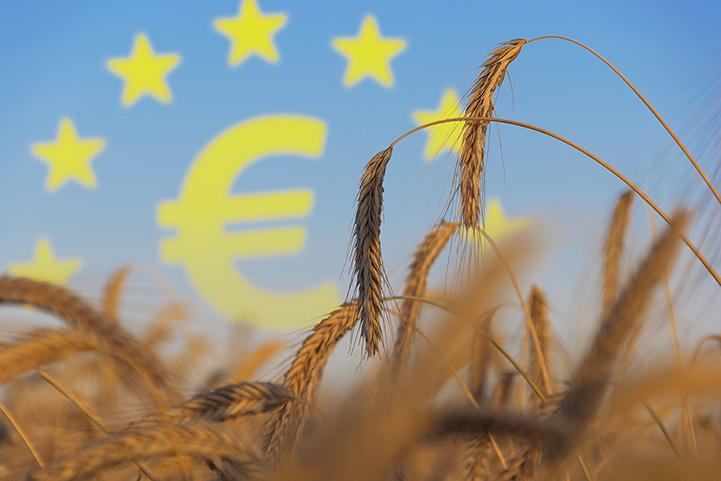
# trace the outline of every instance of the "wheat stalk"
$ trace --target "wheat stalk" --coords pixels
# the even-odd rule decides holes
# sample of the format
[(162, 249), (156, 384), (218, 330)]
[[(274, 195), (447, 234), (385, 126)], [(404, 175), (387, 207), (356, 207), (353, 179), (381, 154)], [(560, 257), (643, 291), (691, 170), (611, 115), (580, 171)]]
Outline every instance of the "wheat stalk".
[[(390, 146), (393, 147), (406, 138), (413, 134), (434, 126), (447, 123), (460, 122), (465, 124), (479, 122), (491, 122), (516, 126), (533, 131), (554, 139), (578, 151), (598, 164), (622, 182), (639, 196), (665, 223), (670, 224), (671, 219), (667, 213), (649, 196), (637, 185), (621, 172), (606, 161), (580, 145), (560, 135), (538, 126), (510, 119), (486, 117), (457, 117), (433, 121), (419, 126), (404, 133), (391, 142)], [(719, 286), (721, 286), (721, 277), (710, 262), (687, 235), (680, 233), (680, 238)]]
[(556, 35), (546, 35), (527, 40), (526, 44), (541, 40), (554, 39), (565, 41), (576, 45), (590, 53), (602, 62), (608, 67), (630, 88), (668, 133), (692, 165), (718, 203), (721, 204), (721, 195), (701, 166), (684, 143), (663, 117), (653, 106), (638, 88), (631, 82), (629, 78), (607, 59), (599, 53), (587, 45), (575, 39), (564, 36)]

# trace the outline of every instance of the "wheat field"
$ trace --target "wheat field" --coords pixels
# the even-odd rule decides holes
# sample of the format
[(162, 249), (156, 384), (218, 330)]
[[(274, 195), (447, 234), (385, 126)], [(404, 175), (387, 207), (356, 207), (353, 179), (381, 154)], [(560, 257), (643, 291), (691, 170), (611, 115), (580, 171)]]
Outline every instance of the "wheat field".
[[(602, 158), (570, 140), (536, 125), (495, 117), (494, 96), (512, 64), (531, 42), (555, 40), (574, 43), (609, 67), (632, 90), (666, 130), (719, 205), (718, 191), (688, 148), (637, 88), (600, 54), (576, 40), (561, 36), (506, 41), (488, 56), (470, 89), (464, 116), (431, 123), (403, 134), (368, 160), (360, 180), (351, 243), (352, 284), (346, 301), (311, 328), (286, 363), (280, 359), (284, 344), (273, 340), (199, 379), (195, 363), (204, 351), (191, 341), (180, 357), (171, 356), (162, 348), (176, 328), (183, 307), (168, 304), (140, 334), (124, 327), (119, 308), (131, 268), (119, 268), (106, 282), (102, 301), (96, 306), (66, 288), (18, 277), (0, 276), (0, 303), (45, 312), (57, 321), (51, 327), (31, 328), (1, 344), (0, 357), (2, 428), (0, 432), (0, 478), (36, 480), (323, 480), (716, 480), (721, 476), (721, 360), (714, 350), (721, 337), (711, 332), (695, 347), (681, 344), (673, 307), (686, 301), (671, 289), (676, 261), (682, 252), (708, 274), (703, 281), (715, 289), (721, 286), (721, 278), (690, 234), (695, 206), (682, 206), (668, 214), (638, 186)], [(597, 289), (598, 305), (584, 311), (594, 324), (579, 358), (571, 360), (562, 347), (544, 287), (524, 277), (532, 262), (543, 255), (543, 242), (531, 231), (497, 242), (483, 232), (482, 205), (488, 129), (496, 122), (527, 129), (573, 148), (617, 177), (624, 190), (610, 213), (598, 263), (602, 275)], [(387, 280), (381, 248), (384, 176), (392, 163), (393, 149), (409, 135), (445, 122), (457, 122), (464, 142), (454, 170), (453, 214), (433, 226), (415, 248), (401, 294), (394, 294)], [(334, 382), (323, 375), (336, 347), (346, 335), (360, 347), (366, 369), (354, 373), (348, 393), (320, 397), (319, 386)], [(665, 301), (675, 349), (648, 362), (633, 364), (634, 353), (649, 331), (644, 328)], [(644, 205), (665, 224), (643, 255), (628, 261), (629, 226), (633, 209)], [(430, 284), (430, 272), (442, 254), (450, 253), (455, 274), (445, 287)], [(521, 322), (510, 327), (496, 322), (498, 311), (508, 311)], [(259, 380), (260, 365), (279, 365), (277, 377)], [(469, 241), (469, 232), (486, 237), (482, 244)], [(521, 290), (521, 277), (533, 285), (526, 293)]]

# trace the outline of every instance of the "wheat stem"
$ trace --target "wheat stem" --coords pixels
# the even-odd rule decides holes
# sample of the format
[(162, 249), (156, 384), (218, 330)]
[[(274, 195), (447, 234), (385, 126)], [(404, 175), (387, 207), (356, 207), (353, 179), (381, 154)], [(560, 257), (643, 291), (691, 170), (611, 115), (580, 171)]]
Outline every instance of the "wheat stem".
[(556, 39), (566, 41), (574, 44), (584, 49), (599, 59), (613, 71), (636, 95), (644, 104), (669, 134), (693, 166), (715, 198), (718, 203), (721, 204), (721, 195), (709, 178), (701, 166), (675, 132), (661, 115), (640, 91), (622, 72), (603, 56), (590, 47), (577, 40), (569, 37), (557, 35), (545, 35), (527, 40), (526, 44), (545, 39)]
[(546, 392), (552, 392), (552, 386), (545, 358), (536, 327), (533, 322), (530, 310), (520, 288), (519, 282), (510, 265), (507, 261), (496, 243), (491, 236), (486, 233), (484, 229), (478, 228), (477, 230), (485, 239), (490, 245), (510, 279), (515, 293), (522, 308), (526, 322), (526, 324), (538, 360), (544, 388)]
[[(499, 118), (475, 118), (455, 117), (435, 121), (424, 124), (408, 131), (390, 143), (391, 148), (410, 135), (433, 126), (451, 122), (475, 122), (480, 121), (501, 123), (520, 127), (540, 133), (555, 139), (579, 151), (599, 164), (629, 187), (651, 207), (666, 223), (670, 225), (670, 216), (663, 210), (639, 187), (618, 170), (604, 160), (578, 144), (562, 136), (540, 127), (530, 124), (514, 120)], [(714, 279), (717, 284), (721, 287), (721, 277), (695, 244), (691, 241), (685, 233), (679, 232), (679, 238), (683, 241)]]

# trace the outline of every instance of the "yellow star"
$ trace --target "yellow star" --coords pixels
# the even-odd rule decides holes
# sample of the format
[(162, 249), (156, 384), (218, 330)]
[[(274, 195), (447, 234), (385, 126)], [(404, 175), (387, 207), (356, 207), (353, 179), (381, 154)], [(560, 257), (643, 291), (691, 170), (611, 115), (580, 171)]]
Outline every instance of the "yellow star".
[[(526, 228), (530, 225), (531, 220), (527, 218), (510, 219), (506, 217), (500, 202), (497, 199), (493, 198), (488, 201), (484, 218), (484, 224), (483, 228), (485, 232), (494, 242), (498, 242), (504, 238), (509, 236)], [(480, 233), (469, 230), (465, 233), (468, 238), (477, 242), (484, 246), (486, 242), (485, 236)]]
[(264, 15), (255, 0), (242, 0), (237, 17), (227, 17), (216, 19), (213, 24), (216, 31), (228, 38), (232, 44), (228, 57), (229, 66), (237, 66), (244, 62), (249, 56), (255, 54), (270, 63), (278, 63), (279, 55), (273, 40), (274, 35), (286, 24), (288, 19), (287, 15), (280, 13)]
[(174, 53), (164, 54), (155, 54), (149, 39), (143, 32), (135, 36), (132, 51), (129, 57), (121, 58), (111, 58), (106, 63), (107, 69), (117, 76), (122, 78), (124, 83), (121, 101), (122, 107), (129, 107), (136, 103), (139, 99), (146, 95), (150, 96), (163, 103), (170, 103), (172, 99), (172, 94), (166, 79), (167, 75), (179, 65), (182, 56)]
[(70, 118), (63, 118), (59, 124), (56, 139), (52, 142), (35, 143), (31, 145), (31, 151), (33, 155), (39, 158), (50, 167), (46, 179), (46, 190), (50, 192), (56, 191), (67, 181), (72, 179), (89, 188), (95, 188), (97, 184), (96, 178), (91, 166), (92, 160), (104, 149), (105, 141), (100, 138), (92, 138), (82, 139), (78, 137), (74, 124)]
[(343, 84), (347, 87), (353, 86), (366, 77), (370, 77), (374, 79), (381, 85), (388, 88), (394, 84), (394, 80), (390, 65), (391, 59), (403, 52), (406, 46), (406, 41), (399, 38), (383, 38), (380, 33), (377, 21), (374, 16), (368, 15), (363, 20), (357, 37), (337, 37), (332, 40), (332, 47), (347, 59), (348, 64), (343, 79)]
[(60, 285), (66, 284), (68, 280), (82, 265), (82, 261), (78, 259), (69, 259), (61, 260), (56, 258), (49, 241), (45, 238), (40, 238), (36, 244), (33, 260), (31, 262), (14, 264), (9, 267), (9, 272), (13, 275), (27, 277)]
[[(424, 149), (424, 156), (427, 160), (431, 160), (443, 151), (461, 152), (462, 140), (457, 123), (450, 122), (436, 125), (426, 129), (428, 140)], [(417, 111), (413, 113), (413, 120), (419, 125), (426, 124), (438, 120), (456, 117), (461, 117), (463, 113), (457, 93), (451, 88), (444, 90), (439, 107), (436, 111)]]

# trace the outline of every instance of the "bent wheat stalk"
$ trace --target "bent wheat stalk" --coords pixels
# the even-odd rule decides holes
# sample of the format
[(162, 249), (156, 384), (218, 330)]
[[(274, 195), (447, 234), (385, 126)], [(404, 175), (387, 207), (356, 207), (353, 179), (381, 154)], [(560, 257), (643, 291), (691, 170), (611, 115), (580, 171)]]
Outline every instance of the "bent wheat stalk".
[[(632, 190), (668, 224), (670, 224), (670, 216), (663, 210), (642, 190), (633, 182), (610, 164), (593, 153), (576, 143), (560, 135), (543, 128), (530, 124), (514, 120), (499, 118), (477, 118), (455, 117), (430, 122), (419, 126), (406, 132), (390, 143), (391, 148), (410, 135), (433, 126), (453, 122), (477, 122), (481, 121), (501, 123), (520, 127), (537, 132), (557, 140), (578, 151), (593, 160), (624, 183)], [(679, 231), (679, 236), (720, 287), (721, 287), (721, 277), (707, 259), (685, 233)]]
[(607, 59), (592, 48), (577, 40), (569, 37), (557, 35), (545, 35), (526, 40), (526, 44), (547, 39), (556, 39), (572, 43), (584, 49), (600, 60), (607, 66), (627, 85), (649, 110), (671, 137), (687, 158), (715, 198), (718, 203), (721, 204), (721, 195), (701, 166), (689, 150), (676, 133), (661, 115), (634, 84), (615, 66)]

